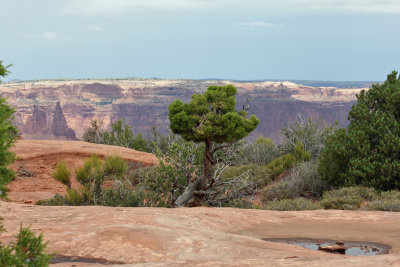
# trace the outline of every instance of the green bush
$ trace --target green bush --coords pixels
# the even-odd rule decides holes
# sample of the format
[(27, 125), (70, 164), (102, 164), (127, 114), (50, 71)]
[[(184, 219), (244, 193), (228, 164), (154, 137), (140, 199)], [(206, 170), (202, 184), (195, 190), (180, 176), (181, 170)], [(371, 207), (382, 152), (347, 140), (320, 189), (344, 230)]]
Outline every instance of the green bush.
[(106, 157), (104, 164), (104, 169), (105, 175), (113, 174), (119, 177), (123, 176), (127, 172), (128, 168), (128, 164), (120, 157), (116, 155), (114, 156), (112, 156)]
[(237, 157), (233, 164), (238, 165), (246, 165), (250, 164), (265, 165), (269, 163), (274, 159), (280, 155), (280, 152), (271, 139), (262, 137), (264, 136), (259, 136), (256, 142), (251, 144), (241, 143), (234, 151)]
[(31, 267), (39, 267), (48, 266), (53, 255), (46, 252), (47, 248), (47, 242), (43, 242), (43, 235), (35, 236), (35, 234), (31, 231), (29, 227), (25, 227), (25, 228), (21, 225), (19, 233), (14, 237), (16, 237), (16, 241), (7, 246), (0, 244), (0, 266)]
[(277, 200), (290, 199), (295, 197), (296, 196), (292, 190), (292, 188), (290, 184), (286, 181), (280, 181), (266, 188), (262, 191), (262, 203), (266, 203), (273, 200)]
[(221, 175), (221, 181), (227, 181), (234, 177), (242, 176), (242, 180), (248, 183), (254, 183), (258, 187), (262, 187), (270, 183), (271, 179), (269, 175), (267, 166), (262, 166), (254, 164), (248, 164), (250, 165), (234, 166), (230, 166), (225, 169)]
[(271, 178), (274, 178), (279, 175), (283, 173), (282, 172), (291, 167), (295, 165), (296, 161), (296, 158), (291, 154), (286, 154), (284, 155), (279, 157), (271, 161), (267, 166), (267, 167), (269, 170)]
[(104, 189), (101, 196), (100, 204), (104, 206), (135, 207), (140, 207), (145, 205), (145, 193), (142, 191), (136, 191), (129, 182), (124, 182), (116, 181), (113, 187)]
[(358, 209), (363, 202), (368, 201), (374, 200), (378, 197), (374, 190), (375, 189), (363, 187), (346, 187), (340, 189), (332, 190), (324, 192), (322, 199), (320, 203), (325, 209), (333, 209), (350, 210), (354, 210)]
[(319, 209), (322, 207), (317, 203), (313, 203), (312, 201), (302, 198), (297, 198), (295, 199), (288, 199), (276, 200), (268, 202), (263, 206), (263, 209), (269, 210), (284, 211), (290, 211), (309, 210), (314, 210)]
[(299, 118), (298, 120), (290, 124), (286, 127), (281, 130), (285, 138), (283, 142), (280, 147), (284, 151), (291, 154), (294, 150), (297, 143), (300, 143), (304, 145), (304, 149), (310, 153), (311, 157), (316, 158), (324, 148), (327, 137), (331, 135), (337, 128), (337, 124), (331, 126), (320, 120), (314, 120), (313, 118), (309, 118), (305, 119)]
[(367, 203), (364, 207), (365, 210), (376, 211), (387, 211), (400, 212), (400, 199), (379, 199)]
[(65, 185), (69, 188), (71, 188), (70, 176), (70, 172), (66, 163), (64, 162), (58, 162), (56, 168), (56, 169), (52, 176), (57, 180)]

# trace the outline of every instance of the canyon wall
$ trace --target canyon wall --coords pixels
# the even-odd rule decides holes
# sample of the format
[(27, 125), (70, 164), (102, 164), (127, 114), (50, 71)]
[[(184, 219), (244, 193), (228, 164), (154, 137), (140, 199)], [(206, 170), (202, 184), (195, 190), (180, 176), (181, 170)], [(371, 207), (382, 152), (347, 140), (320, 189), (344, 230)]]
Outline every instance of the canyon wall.
[(111, 123), (121, 118), (132, 127), (135, 133), (150, 133), (153, 125), (163, 132), (167, 132), (169, 123), (167, 106), (175, 99), (189, 101), (192, 94), (198, 92), (204, 92), (209, 85), (214, 84), (221, 85), (232, 84), (238, 88), (237, 103), (237, 110), (248, 107), (249, 114), (255, 114), (261, 121), (257, 129), (251, 134), (250, 139), (254, 140), (257, 136), (261, 135), (272, 138), (276, 143), (281, 140), (280, 129), (300, 116), (304, 118), (311, 117), (333, 123), (336, 119), (341, 126), (347, 126), (347, 114), (356, 100), (355, 95), (363, 89), (367, 89), (368, 85), (362, 88), (313, 87), (289, 82), (252, 82), (183, 80), (137, 79), (127, 79), (123, 80), (62, 80), (18, 82), (12, 82), (0, 84), (0, 97), (7, 97), (10, 104), (16, 108), (15, 123), (22, 133), (22, 137), (26, 139), (67, 139), (72, 140), (81, 138), (85, 128), (89, 127), (91, 119), (101, 119), (105, 127), (109, 127)]

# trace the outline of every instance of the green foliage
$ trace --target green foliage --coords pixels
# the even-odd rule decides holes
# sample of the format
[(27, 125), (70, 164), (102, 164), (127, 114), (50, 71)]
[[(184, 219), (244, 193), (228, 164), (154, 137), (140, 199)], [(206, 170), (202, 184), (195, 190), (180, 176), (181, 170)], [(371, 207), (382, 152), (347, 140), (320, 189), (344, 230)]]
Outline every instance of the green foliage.
[[(5, 66), (3, 65), (3, 61), (0, 61), (0, 76), (4, 77), (8, 75), (11, 72), (7, 69), (13, 65), (11, 64), (7, 66)], [(0, 81), (1, 83), (1, 79)]]
[(271, 179), (269, 175), (267, 166), (262, 166), (254, 164), (248, 164), (250, 165), (234, 166), (230, 166), (225, 169), (221, 175), (221, 181), (227, 182), (233, 178), (237, 177), (241, 177), (242, 185), (252, 183), (254, 183), (256, 187), (262, 187), (270, 183)]
[(262, 191), (262, 203), (266, 203), (273, 200), (277, 200), (290, 199), (296, 197), (296, 195), (294, 191), (293, 193), (293, 188), (289, 182), (282, 180), (266, 188)]
[(274, 178), (282, 173), (287, 169), (294, 166), (296, 162), (296, 157), (291, 154), (285, 154), (271, 161), (267, 166), (267, 167), (269, 170), (271, 177)]
[(313, 203), (312, 201), (302, 198), (298, 198), (294, 199), (288, 199), (276, 200), (268, 202), (263, 206), (263, 209), (281, 211), (290, 211), (309, 210), (314, 210), (319, 209), (322, 207), (317, 203)]
[(320, 203), (325, 209), (333, 209), (350, 210), (354, 210), (358, 209), (363, 202), (368, 201), (374, 200), (378, 197), (374, 190), (375, 189), (364, 187), (346, 187), (340, 189), (332, 190), (324, 192), (322, 199)]
[(259, 120), (253, 115), (248, 119), (246, 118), (247, 114), (245, 111), (237, 112), (235, 110), (236, 103), (235, 98), (237, 90), (234, 86), (230, 85), (224, 86), (209, 86), (207, 90), (204, 94), (194, 94), (190, 103), (184, 103), (180, 100), (176, 100), (168, 107), (169, 111), (170, 127), (173, 132), (182, 136), (186, 141), (203, 142), (207, 137), (217, 143), (222, 143), (226, 142), (231, 143), (245, 137), (258, 126)]
[(48, 266), (52, 257), (52, 254), (46, 254), (47, 242), (43, 242), (43, 237), (41, 233), (38, 237), (31, 231), (29, 227), (25, 227), (25, 228), (21, 225), (19, 233), (16, 236), (16, 241), (7, 246), (0, 245), (0, 266), (21, 267), (37, 267)]
[[(14, 174), (12, 170), (8, 169), (7, 166), (15, 160), (15, 155), (8, 150), (15, 143), (18, 133), (18, 129), (12, 124), (13, 118), (13, 114), (15, 110), (9, 106), (4, 98), (0, 98), (0, 198), (5, 196), (7, 190), (5, 186), (7, 184), (14, 178)], [(0, 77), (5, 76), (10, 72), (6, 69), (12, 65), (5, 67), (2, 65), (2, 61), (0, 61)]]
[(274, 159), (280, 155), (280, 152), (271, 139), (259, 136), (256, 142), (251, 144), (247, 144), (243, 142), (239, 143), (236, 148), (233, 148), (236, 153), (231, 153), (237, 155), (237, 159), (233, 161), (234, 164), (241, 165), (245, 165), (253, 163), (259, 165), (265, 165), (269, 163)]
[(70, 172), (66, 163), (64, 162), (58, 162), (56, 166), (56, 169), (52, 176), (57, 180), (65, 185), (69, 188), (71, 188), (70, 176)]
[(124, 182), (117, 181), (113, 187), (104, 189), (102, 192), (101, 201), (101, 205), (107, 206), (122, 207), (138, 207), (145, 206), (146, 200), (145, 202), (146, 195), (144, 191), (137, 191), (133, 189), (131, 184)]
[(128, 124), (125, 124), (124, 119), (121, 119), (111, 125), (111, 131), (102, 131), (103, 122), (96, 120), (92, 120), (90, 127), (85, 129), (82, 139), (87, 142), (119, 146), (126, 147), (140, 151), (151, 152), (151, 142), (147, 140), (140, 134), (134, 135), (131, 128)]
[(297, 162), (306, 161), (310, 160), (311, 156), (309, 152), (304, 150), (304, 145), (298, 142), (297, 142), (293, 149), (293, 154), (285, 154), (272, 160), (267, 166), (269, 170), (271, 177), (274, 178), (278, 176), (288, 169), (292, 168)]
[(400, 191), (396, 190), (390, 190), (392, 191), (381, 192), (379, 198), (375, 199), (370, 202), (367, 203), (364, 208), (366, 210), (370, 210), (389, 211), (400, 212)]
[(379, 199), (367, 203), (364, 208), (365, 210), (374, 211), (385, 211), (400, 212), (400, 199)]
[[(90, 159), (86, 160), (83, 166), (77, 169), (75, 173), (76, 180), (82, 185), (78, 190), (71, 188), (67, 182), (63, 183), (67, 185), (67, 193), (63, 196), (57, 195), (51, 199), (38, 201), (36, 204), (41, 205), (71, 205), (75, 206), (84, 205), (101, 205), (103, 200), (102, 195), (104, 190), (102, 186), (105, 181), (113, 179), (115, 181), (123, 178), (128, 173), (128, 164), (123, 159), (118, 156), (109, 156), (103, 161), (98, 155), (92, 155)], [(66, 181), (65, 177), (69, 177), (69, 171), (66, 165), (58, 163), (54, 177), (63, 181)]]
[(370, 90), (361, 92), (357, 97), (357, 104), (353, 107), (349, 114), (350, 123), (347, 129), (340, 129), (327, 139), (325, 148), (320, 157), (320, 174), (329, 184), (336, 187), (360, 185), (373, 187), (379, 190), (400, 189), (400, 81), (397, 77), (397, 72), (393, 71), (387, 78), (383, 84), (374, 84)]
[(117, 176), (118, 177), (122, 177), (128, 170), (128, 164), (120, 157), (116, 155), (114, 156), (112, 156), (106, 157), (104, 164), (104, 174), (107, 175), (113, 174)]
[(310, 117), (306, 119), (307, 120), (300, 118), (286, 127), (282, 128), (281, 132), (282, 132), (285, 138), (280, 148), (287, 152), (293, 152), (298, 142), (304, 145), (305, 150), (309, 152), (313, 158), (316, 158), (320, 153), (324, 147), (325, 142), (328, 136), (329, 136), (338, 128), (337, 123), (334, 125), (327, 125), (324, 121), (318, 120), (317, 121)]
[(300, 162), (289, 171), (287, 175), (278, 182), (274, 184), (269, 186), (263, 190), (262, 199), (263, 203), (273, 200), (289, 199), (301, 197), (309, 198), (318, 199), (320, 198), (325, 188), (325, 183), (321, 179), (317, 171), (318, 165), (314, 160), (306, 162)]

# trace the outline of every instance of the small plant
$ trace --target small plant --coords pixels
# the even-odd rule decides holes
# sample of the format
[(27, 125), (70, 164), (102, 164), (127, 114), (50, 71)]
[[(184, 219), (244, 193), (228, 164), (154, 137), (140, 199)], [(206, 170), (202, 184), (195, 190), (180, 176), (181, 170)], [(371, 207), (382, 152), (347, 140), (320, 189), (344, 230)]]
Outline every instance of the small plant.
[(348, 187), (343, 188), (324, 192), (322, 199), (320, 203), (325, 209), (332, 209), (351, 210), (355, 210), (359, 208), (363, 202), (373, 200), (377, 198), (377, 194), (375, 193), (374, 189), (365, 187)]
[(314, 210), (319, 209), (322, 207), (317, 203), (313, 203), (312, 201), (302, 198), (298, 198), (294, 199), (290, 199), (276, 200), (268, 202), (264, 205), (263, 209), (281, 211), (290, 211), (309, 210)]
[(65, 185), (70, 189), (71, 188), (70, 173), (70, 172), (66, 163), (61, 161), (57, 163), (55, 172), (53, 173), (52, 177)]
[(30, 229), (30, 227), (24, 227), (23, 228), (21, 224), (19, 233), (14, 237), (16, 237), (16, 241), (7, 246), (0, 244), (0, 266), (33, 267), (37, 267), (48, 266), (53, 255), (46, 252), (47, 248), (47, 242), (43, 242), (43, 235), (36, 236)]
[(364, 208), (366, 210), (370, 210), (389, 211), (400, 212), (400, 191), (396, 190), (392, 190), (390, 191), (382, 192), (379, 197), (379, 198), (367, 203)]

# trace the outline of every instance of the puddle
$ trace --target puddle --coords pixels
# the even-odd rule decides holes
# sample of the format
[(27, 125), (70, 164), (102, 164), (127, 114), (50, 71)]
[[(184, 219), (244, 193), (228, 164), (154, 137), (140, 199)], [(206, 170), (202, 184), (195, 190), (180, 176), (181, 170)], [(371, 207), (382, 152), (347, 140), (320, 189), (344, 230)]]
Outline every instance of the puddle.
[(263, 239), (263, 240), (271, 242), (285, 243), (300, 246), (309, 249), (318, 251), (319, 250), (321, 251), (328, 250), (324, 252), (330, 253), (341, 254), (355, 256), (371, 256), (376, 255), (387, 254), (391, 248), (390, 246), (378, 243), (370, 242), (344, 241), (340, 240), (318, 239), (292, 238), (284, 239), (286, 238), (272, 238), (268, 239)]
[(124, 262), (114, 261), (109, 261), (105, 259), (99, 258), (84, 257), (76, 256), (68, 256), (56, 254), (50, 261), (51, 264), (64, 263), (91, 263), (96, 264), (107, 265), (124, 264)]

